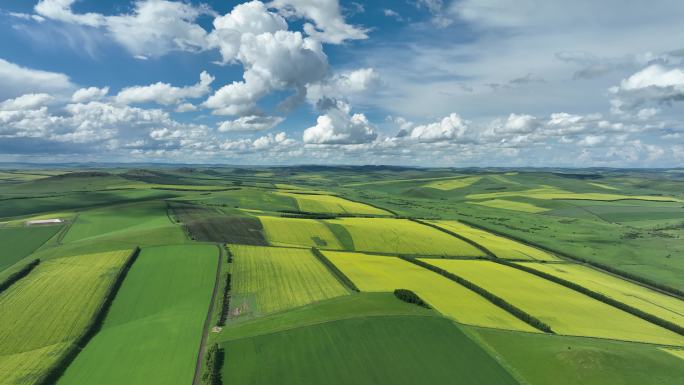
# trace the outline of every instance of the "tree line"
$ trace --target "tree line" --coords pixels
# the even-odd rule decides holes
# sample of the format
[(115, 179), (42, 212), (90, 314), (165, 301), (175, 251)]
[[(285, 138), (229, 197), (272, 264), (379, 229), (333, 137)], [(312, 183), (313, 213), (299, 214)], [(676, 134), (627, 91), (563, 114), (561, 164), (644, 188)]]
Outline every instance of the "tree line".
[(14, 273), (9, 276), (2, 282), (0, 282), (0, 294), (7, 289), (15, 283), (29, 274), (34, 268), (40, 264), (40, 259), (35, 259), (30, 262), (23, 267), (18, 271)]
[(312, 254), (317, 257), (321, 263), (323, 263), (343, 285), (355, 292), (360, 292), (359, 288), (340, 270), (321, 252), (317, 248), (313, 247), (311, 249)]

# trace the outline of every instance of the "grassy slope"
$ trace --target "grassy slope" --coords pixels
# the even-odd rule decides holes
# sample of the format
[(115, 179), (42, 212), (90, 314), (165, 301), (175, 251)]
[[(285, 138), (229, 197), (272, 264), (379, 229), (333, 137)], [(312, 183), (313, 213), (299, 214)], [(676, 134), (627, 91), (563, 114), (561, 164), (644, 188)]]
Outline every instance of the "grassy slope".
[(188, 384), (192, 381), (201, 334), (214, 282), (218, 252), (215, 246), (204, 245), (152, 247), (144, 249), (128, 274), (107, 316), (102, 329), (79, 355), (60, 380), (59, 384), (165, 385)]
[(64, 243), (84, 242), (101, 244), (132, 245), (146, 246), (187, 242), (185, 235), (177, 224), (171, 222), (167, 215), (165, 201), (151, 201), (146, 202), (120, 205), (95, 209), (82, 212), (67, 234), (64, 239)]
[(79, 337), (93, 317), (114, 278), (131, 251), (124, 251), (68, 257), (42, 262), (29, 274), (0, 295), (0, 367), (0, 376), (3, 384), (33, 384), (41, 373), (59, 358), (64, 349), (74, 340)]
[[(302, 305), (312, 302), (347, 294), (348, 292), (307, 249), (293, 249), (231, 245), (230, 249), (234, 256), (232, 273), (233, 277), (231, 307), (246, 310), (252, 313), (268, 313)], [(250, 304), (246, 303), (248, 298), (254, 298), (254, 303)], [(251, 305), (249, 309), (244, 308)]]
[(494, 330), (477, 329), (470, 331), (482, 343), (503, 359), (509, 367), (530, 385), (575, 385), (579, 384), (590, 385), (678, 385), (684, 377), (684, 367), (682, 359), (669, 354), (656, 347), (642, 344), (577, 337), (553, 336), (506, 332)]
[(223, 343), (227, 358), (222, 372), (225, 384), (355, 384), (359, 385), (384, 383), (389, 384), (461, 384), (504, 385), (517, 383), (503, 368), (452, 324), (443, 318), (402, 316), (398, 317), (357, 318), (337, 321)]
[(61, 226), (32, 226), (30, 227), (0, 228), (0, 244), (3, 248), (0, 252), (0, 271), (4, 270), (31, 253), (53, 236), (63, 227)]

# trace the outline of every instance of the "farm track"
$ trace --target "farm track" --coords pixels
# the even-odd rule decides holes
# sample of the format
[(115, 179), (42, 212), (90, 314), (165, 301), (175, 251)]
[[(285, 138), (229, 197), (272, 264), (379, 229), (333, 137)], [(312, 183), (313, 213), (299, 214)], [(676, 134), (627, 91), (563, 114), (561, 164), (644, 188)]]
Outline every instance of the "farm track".
[(200, 382), (202, 366), (202, 362), (206, 348), (206, 343), (209, 331), (209, 328), (212, 322), (212, 315), (215, 305), (216, 298), (220, 284), (221, 274), (221, 266), (224, 255), (223, 249), (221, 244), (216, 244), (219, 251), (218, 259), (215, 282), (210, 301), (209, 307), (203, 328), (194, 375), (192, 385), (198, 385)]

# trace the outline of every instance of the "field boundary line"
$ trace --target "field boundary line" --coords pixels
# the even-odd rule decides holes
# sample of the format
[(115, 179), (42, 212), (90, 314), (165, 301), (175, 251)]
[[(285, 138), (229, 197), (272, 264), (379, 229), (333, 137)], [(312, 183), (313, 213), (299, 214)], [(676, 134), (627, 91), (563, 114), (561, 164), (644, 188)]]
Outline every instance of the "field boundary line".
[(0, 282), (0, 294), (25, 277), (36, 267), (40, 264), (41, 260), (39, 259), (34, 259), (19, 270), (15, 272), (10, 275), (2, 282)]
[(198, 385), (201, 377), (202, 362), (206, 348), (206, 343), (209, 331), (209, 327), (212, 322), (212, 313), (214, 308), (216, 297), (218, 291), (221, 274), (221, 265), (224, 254), (221, 244), (216, 244), (219, 251), (218, 256), (218, 262), (216, 272), (215, 281), (206, 318), (203, 327), (198, 353), (196, 365), (192, 385)]
[(366, 315), (362, 315), (343, 317), (327, 320), (313, 322), (295, 326), (287, 327), (264, 333), (230, 339), (224, 339), (217, 341), (220, 343), (225, 343), (263, 336), (267, 336), (277, 334), (283, 332), (301, 329), (314, 326), (338, 322), (356, 319), (379, 318), (393, 318), (397, 317), (406, 318), (410, 317), (415, 318), (430, 318), (445, 319), (452, 322), (452, 319), (444, 317), (441, 313), (436, 313), (434, 314), (427, 314), (423, 315), (417, 314), (388, 314)]
[(422, 225), (430, 227), (450, 235), (468, 243), (485, 253), (485, 255), (495, 259), (498, 258), (495, 254), (485, 247), (478, 243), (472, 240), (461, 235), (441, 227), (435, 224), (430, 223), (419, 219), (413, 218), (409, 218), (409, 220)]
[(585, 295), (591, 298), (628, 313), (651, 323), (669, 330), (680, 335), (684, 336), (684, 328), (676, 324), (646, 312), (620, 301), (616, 300), (605, 295), (575, 283), (545, 272), (541, 271), (519, 264), (501, 260), (493, 261), (493, 262), (514, 268), (560, 285)]
[(684, 301), (684, 291), (654, 282), (649, 279), (641, 277), (635, 275), (601, 263), (588, 260), (584, 258), (570, 255), (564, 252), (561, 252), (549, 247), (542, 246), (519, 237), (488, 228), (482, 225), (476, 224), (468, 220), (462, 219), (457, 220), (468, 225), (524, 244), (554, 254), (559, 257), (587, 265), (597, 270), (636, 284)]
[(455, 274), (421, 260), (414, 258), (399, 257), (408, 263), (412, 263), (420, 267), (441, 275), (450, 280), (455, 282), (479, 295), (493, 304), (498, 307), (531, 326), (543, 332), (551, 334), (556, 334), (549, 325), (530, 314), (480, 286)]
[(86, 347), (88, 343), (100, 330), (104, 322), (114, 300), (126, 277), (128, 272), (138, 257), (141, 251), (140, 247), (136, 247), (121, 267), (117, 275), (114, 279), (93, 317), (80, 336), (74, 340), (60, 358), (44, 372), (43, 376), (35, 382), (39, 385), (49, 385), (56, 384), (72, 362), (76, 359), (79, 353)]
[(359, 288), (354, 284), (352, 280), (348, 277), (336, 266), (319, 250), (315, 247), (312, 247), (310, 250), (317, 260), (322, 263), (333, 276), (348, 290), (352, 292), (360, 292)]

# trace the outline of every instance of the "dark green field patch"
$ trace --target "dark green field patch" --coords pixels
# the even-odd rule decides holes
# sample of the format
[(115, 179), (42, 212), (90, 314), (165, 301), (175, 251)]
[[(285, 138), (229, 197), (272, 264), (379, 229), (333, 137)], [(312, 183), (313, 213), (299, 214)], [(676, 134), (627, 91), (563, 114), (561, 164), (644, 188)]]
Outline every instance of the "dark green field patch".
[(0, 252), (0, 271), (4, 270), (18, 261), (30, 254), (58, 232), (63, 227), (60, 225), (56, 226), (53, 225), (49, 226), (35, 226), (27, 227), (5, 228), (0, 229), (0, 245), (2, 245)]
[(278, 384), (282, 385), (325, 384), (329, 385), (344, 384), (367, 385), (389, 384), (396, 385), (437, 384), (502, 385), (518, 384), (500, 365), (449, 321), (443, 318), (419, 316), (383, 316), (379, 317), (357, 318), (331, 322), (222, 343), (226, 356), (222, 373), (225, 384)]
[(333, 223), (325, 222), (331, 231), (339, 241), (342, 246), (344, 250), (351, 251), (355, 251), (353, 239), (351, 235), (343, 225)]
[(203, 241), (229, 243), (264, 246), (268, 245), (263, 233), (263, 228), (261, 222), (256, 218), (243, 215), (235, 215), (225, 214), (215, 209), (194, 205), (173, 203), (171, 207), (174, 215), (184, 226), (189, 234), (194, 240)]

